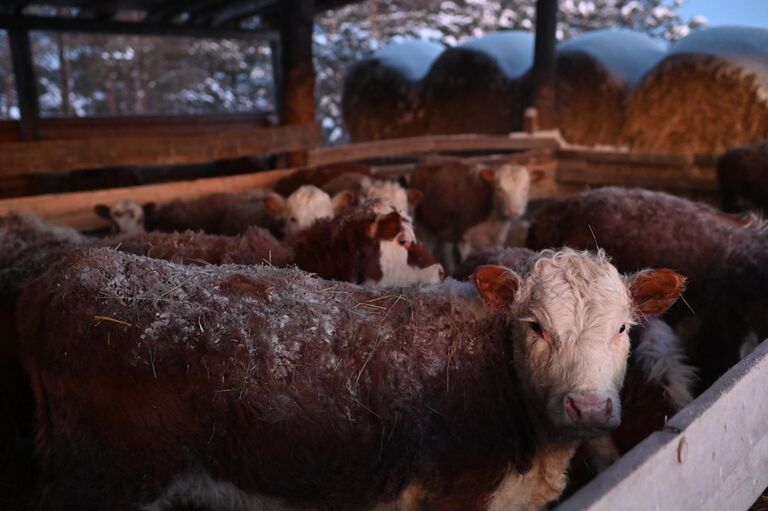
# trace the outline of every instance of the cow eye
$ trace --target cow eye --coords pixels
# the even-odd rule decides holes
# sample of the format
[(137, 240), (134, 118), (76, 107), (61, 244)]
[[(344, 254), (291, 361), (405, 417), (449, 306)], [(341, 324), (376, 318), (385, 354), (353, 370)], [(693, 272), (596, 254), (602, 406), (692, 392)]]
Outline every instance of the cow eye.
[(620, 334), (624, 333), (626, 329), (626, 325), (622, 324), (619, 330), (619, 334)]
[(296, 223), (297, 221), (296, 217), (290, 217), (289, 221), (293, 223)]
[(531, 322), (530, 325), (531, 330), (536, 334), (540, 336), (541, 336), (543, 332), (541, 327), (539, 323), (535, 322)]
[(404, 246), (405, 245), (407, 244), (407, 241), (405, 237), (403, 236), (401, 236), (398, 241), (400, 245)]

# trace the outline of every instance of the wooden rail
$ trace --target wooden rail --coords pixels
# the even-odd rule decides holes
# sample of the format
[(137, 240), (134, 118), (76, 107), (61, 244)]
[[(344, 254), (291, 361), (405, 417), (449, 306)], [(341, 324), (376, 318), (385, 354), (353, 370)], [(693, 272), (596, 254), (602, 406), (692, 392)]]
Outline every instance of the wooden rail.
[(600, 185), (614, 185), (640, 187), (686, 192), (716, 192), (718, 188), (715, 169), (716, 158), (706, 156), (661, 155), (587, 149), (563, 149), (557, 152), (558, 163), (557, 181), (562, 184), (591, 186)]
[[(38, 120), (39, 135), (42, 140), (82, 139), (96, 137), (167, 135), (184, 135), (214, 133), (223, 129), (241, 128), (246, 129), (258, 129), (272, 126), (273, 113), (268, 112), (254, 112), (250, 113), (238, 113), (195, 115), (157, 115), (85, 117), (58, 117), (42, 118)], [(22, 140), (19, 121), (11, 120), (0, 121), (0, 142), (17, 142)]]
[(106, 225), (103, 220), (96, 216), (93, 211), (93, 206), (97, 204), (110, 205), (122, 199), (131, 199), (141, 203), (151, 202), (162, 203), (178, 198), (183, 199), (190, 199), (218, 192), (230, 192), (254, 189), (270, 189), (278, 179), (290, 173), (295, 169), (282, 169), (273, 171), (217, 178), (211, 178), (141, 186), (109, 189), (96, 191), (65, 193), (0, 200), (0, 216), (13, 212), (30, 212), (56, 223), (68, 225), (80, 229), (91, 229)]
[(321, 136), (319, 128), (313, 124), (259, 129), (229, 129), (214, 133), (188, 135), (128, 136), (108, 139), (102, 138), (91, 138), (64, 140), (48, 140), (28, 142), (12, 142), (0, 144), (0, 176), (21, 175), (47, 172), (58, 173), (76, 170), (133, 165), (165, 165), (199, 163), (222, 159), (228, 159), (258, 154), (274, 154), (295, 151), (304, 151), (321, 143)]
[(348, 161), (355, 161), (380, 158), (387, 158), (438, 152), (487, 151), (513, 151), (533, 149), (559, 149), (563, 141), (556, 133), (540, 132), (535, 134), (515, 133), (507, 135), (435, 135), (359, 143), (336, 147), (317, 148), (308, 153), (308, 163), (311, 167)]
[(768, 341), (764, 341), (754, 352), (727, 373), (697, 399), (669, 421), (663, 431), (654, 433), (567, 501), (557, 507), (556, 511), (642, 511), (653, 510), (698, 511), (747, 510), (768, 485), (768, 401), (765, 397), (768, 386)]

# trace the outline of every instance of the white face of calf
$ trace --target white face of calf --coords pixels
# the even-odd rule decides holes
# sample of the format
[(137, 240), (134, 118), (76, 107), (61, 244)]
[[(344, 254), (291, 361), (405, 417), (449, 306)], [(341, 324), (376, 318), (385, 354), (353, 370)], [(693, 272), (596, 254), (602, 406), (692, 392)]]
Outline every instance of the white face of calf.
[(144, 231), (145, 225), (145, 214), (144, 209), (141, 205), (134, 201), (129, 199), (125, 199), (117, 202), (111, 207), (100, 205), (95, 206), (94, 211), (100, 216), (110, 221), (115, 232), (122, 234), (131, 234)]
[(330, 218), (334, 216), (333, 204), (330, 196), (322, 190), (314, 186), (306, 185), (297, 189), (286, 199), (276, 194), (270, 194), (265, 199), (265, 206), (270, 215), (283, 221), (286, 236), (291, 236), (308, 227), (320, 218)]
[(622, 277), (601, 253), (596, 255), (567, 249), (559, 253), (543, 252), (523, 281), (509, 270), (493, 266), (480, 267), (473, 276), (482, 296), (491, 306), (509, 311), (515, 319), (513, 323), (513, 349), (515, 366), (527, 399), (535, 411), (554, 432), (568, 438), (586, 438), (598, 436), (620, 424), (619, 392), (622, 386), (630, 344), (628, 334), (630, 328), (642, 314), (661, 314), (682, 294), (684, 278), (669, 270), (646, 271), (627, 277)]
[(411, 218), (403, 211), (398, 208), (386, 199), (377, 199), (369, 205), (378, 217), (371, 227), (371, 236), (379, 240), (379, 263), (381, 275), (380, 279), (370, 279), (365, 283), (383, 286), (394, 286), (401, 287), (413, 285), (419, 283), (438, 283), (443, 280), (445, 273), (442, 265), (436, 263), (432, 264), (422, 264), (409, 260), (409, 252), (415, 248), (416, 239)]
[(494, 191), (494, 205), (499, 215), (504, 218), (513, 218), (520, 217), (526, 212), (530, 189), (531, 177), (527, 168), (523, 166), (506, 164), (495, 170), (486, 169), (481, 172), (481, 177), (493, 185)]
[(365, 190), (366, 199), (386, 199), (395, 207), (402, 212), (406, 212), (410, 215), (412, 215), (415, 207), (422, 198), (421, 192), (417, 190), (406, 190), (399, 182), (389, 181), (377, 180), (372, 182)]

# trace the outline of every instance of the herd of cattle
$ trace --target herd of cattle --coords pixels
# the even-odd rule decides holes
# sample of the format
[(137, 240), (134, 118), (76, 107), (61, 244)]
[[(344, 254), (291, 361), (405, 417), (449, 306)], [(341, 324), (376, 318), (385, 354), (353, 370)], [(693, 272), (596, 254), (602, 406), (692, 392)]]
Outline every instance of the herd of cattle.
[[(409, 179), (387, 181), (364, 165), (344, 164), (293, 173), (268, 191), (221, 194), (157, 206), (126, 201), (95, 209), (111, 221), (114, 234), (97, 237), (22, 214), (0, 218), (0, 326), (2, 330), (3, 406), (10, 412), (2, 430), (16, 442), (15, 455), (32, 457), (24, 440), (34, 435), (38, 504), (45, 509), (232, 509), (525, 510), (542, 508), (562, 495), (568, 480), (584, 481), (638, 443), (741, 358), (752, 340), (768, 337), (768, 230), (758, 217), (736, 215), (667, 194), (636, 189), (602, 188), (528, 208), (528, 188), (541, 177), (510, 163), (486, 165), (433, 156), (418, 163)], [(756, 159), (724, 157), (721, 176), (750, 174), (725, 167)], [(520, 230), (527, 234), (527, 248), (517, 245)]]

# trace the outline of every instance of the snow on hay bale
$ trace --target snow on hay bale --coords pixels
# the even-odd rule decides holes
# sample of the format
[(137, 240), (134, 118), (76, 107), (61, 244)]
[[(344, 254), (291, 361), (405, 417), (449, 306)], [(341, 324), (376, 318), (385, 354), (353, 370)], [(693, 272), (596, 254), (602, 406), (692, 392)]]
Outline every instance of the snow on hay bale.
[(436, 58), (443, 52), (444, 48), (441, 44), (424, 41), (413, 40), (387, 46), (376, 52), (372, 56), (353, 65), (345, 77), (342, 104), (344, 122), (353, 141), (361, 141), (393, 138), (423, 134), (423, 108), (421, 98), (421, 82)]
[(626, 131), (629, 143), (633, 149), (652, 152), (717, 153), (727, 148), (768, 138), (768, 30), (760, 28), (734, 27), (718, 27), (696, 32), (673, 45), (667, 57), (645, 76), (635, 89), (628, 105)]
[(530, 32), (506, 31), (487, 35), (446, 50), (435, 62), (424, 80), (423, 90), (428, 132), (444, 134), (457, 133), (505, 133), (521, 129), (522, 113), (525, 105), (523, 79), (531, 68), (533, 59), (534, 37)]
[(583, 34), (560, 45), (557, 51), (557, 93), (559, 125), (565, 139), (573, 143), (589, 145), (601, 144), (618, 145), (623, 144), (623, 130), (627, 97), (642, 76), (664, 57), (665, 51), (663, 43), (644, 34), (628, 30), (600, 30)]

